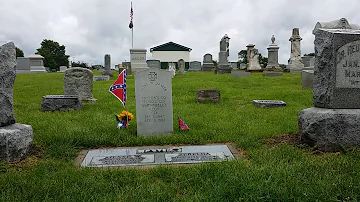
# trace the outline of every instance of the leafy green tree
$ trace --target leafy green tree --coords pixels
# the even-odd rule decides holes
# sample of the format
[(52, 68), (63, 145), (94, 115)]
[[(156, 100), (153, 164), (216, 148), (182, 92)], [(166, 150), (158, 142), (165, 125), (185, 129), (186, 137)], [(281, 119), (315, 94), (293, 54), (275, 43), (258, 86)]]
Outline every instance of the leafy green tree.
[(41, 47), (37, 49), (36, 55), (37, 54), (42, 55), (44, 58), (44, 66), (49, 67), (51, 71), (52, 70), (59, 70), (60, 65), (61, 66), (68, 66), (68, 60), (69, 56), (65, 54), (65, 47), (64, 45), (60, 45), (59, 43), (52, 40), (46, 39), (44, 39), (41, 43)]
[(247, 55), (247, 50), (241, 50), (238, 54), (238, 62), (245, 64), (249, 63), (248, 62)]
[(24, 57), (24, 53), (20, 48), (16, 47), (16, 57)]
[(72, 67), (76, 67), (89, 68), (88, 64), (87, 63), (78, 61), (79, 62), (72, 62)]
[(266, 67), (268, 63), (268, 58), (267, 57), (263, 57), (260, 53), (259, 56), (259, 63), (264, 67)]
[(218, 66), (218, 62), (215, 60), (213, 60), (213, 63), (216, 68)]

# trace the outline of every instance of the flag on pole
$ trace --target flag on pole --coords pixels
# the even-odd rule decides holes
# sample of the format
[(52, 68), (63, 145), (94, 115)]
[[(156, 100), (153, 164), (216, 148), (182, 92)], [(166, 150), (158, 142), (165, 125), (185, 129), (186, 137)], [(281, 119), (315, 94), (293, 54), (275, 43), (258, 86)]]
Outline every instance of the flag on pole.
[(110, 86), (109, 91), (111, 93), (120, 100), (120, 101), (123, 105), (125, 107), (126, 102), (127, 98), (126, 85), (126, 69), (124, 69), (119, 75), (116, 81)]
[(178, 116), (179, 130), (189, 130), (190, 129), (186, 123), (179, 117)]
[(129, 28), (132, 29), (133, 27), (133, 13), (132, 2), (131, 4), (131, 8), (130, 15), (130, 19)]

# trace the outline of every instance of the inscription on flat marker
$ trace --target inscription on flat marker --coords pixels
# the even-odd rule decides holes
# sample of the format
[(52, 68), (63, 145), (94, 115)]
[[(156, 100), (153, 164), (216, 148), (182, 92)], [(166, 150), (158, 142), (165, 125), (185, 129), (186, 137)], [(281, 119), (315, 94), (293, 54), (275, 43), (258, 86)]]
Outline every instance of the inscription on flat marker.
[(192, 146), (170, 147), (146, 148), (135, 148), (127, 149), (123, 148), (115, 149), (108, 149), (92, 150), (88, 151), (81, 164), (82, 167), (103, 167), (126, 166), (145, 165), (168, 164), (180, 164), (184, 163), (186, 164), (219, 161), (224, 161), (231, 160), (235, 158), (227, 145), (202, 145), (200, 146)]
[(360, 41), (356, 41), (346, 44), (338, 49), (336, 59), (337, 59), (336, 64), (336, 87), (339, 88), (360, 88)]

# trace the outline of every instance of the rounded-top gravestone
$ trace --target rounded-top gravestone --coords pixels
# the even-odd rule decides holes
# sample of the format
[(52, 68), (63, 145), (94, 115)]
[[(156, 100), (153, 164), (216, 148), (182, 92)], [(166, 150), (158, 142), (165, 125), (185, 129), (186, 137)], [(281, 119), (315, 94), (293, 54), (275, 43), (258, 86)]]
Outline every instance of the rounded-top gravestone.
[(76, 95), (80, 97), (81, 97), (83, 102), (96, 102), (97, 100), (93, 98), (92, 92), (93, 88), (93, 75), (91, 71), (91, 70), (84, 68), (78, 67), (74, 67), (70, 69), (67, 69), (64, 73), (64, 95)]
[(179, 74), (185, 74), (185, 61), (182, 59), (178, 60), (178, 62)]

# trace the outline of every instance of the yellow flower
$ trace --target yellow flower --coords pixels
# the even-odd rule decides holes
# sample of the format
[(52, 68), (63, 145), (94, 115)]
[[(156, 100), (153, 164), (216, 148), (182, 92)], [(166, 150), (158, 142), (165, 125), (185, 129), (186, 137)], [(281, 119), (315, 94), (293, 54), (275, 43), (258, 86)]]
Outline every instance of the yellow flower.
[(129, 120), (130, 120), (134, 118), (133, 114), (127, 111), (123, 110), (120, 114), (117, 115), (119, 119), (122, 119), (126, 117), (126, 115)]

